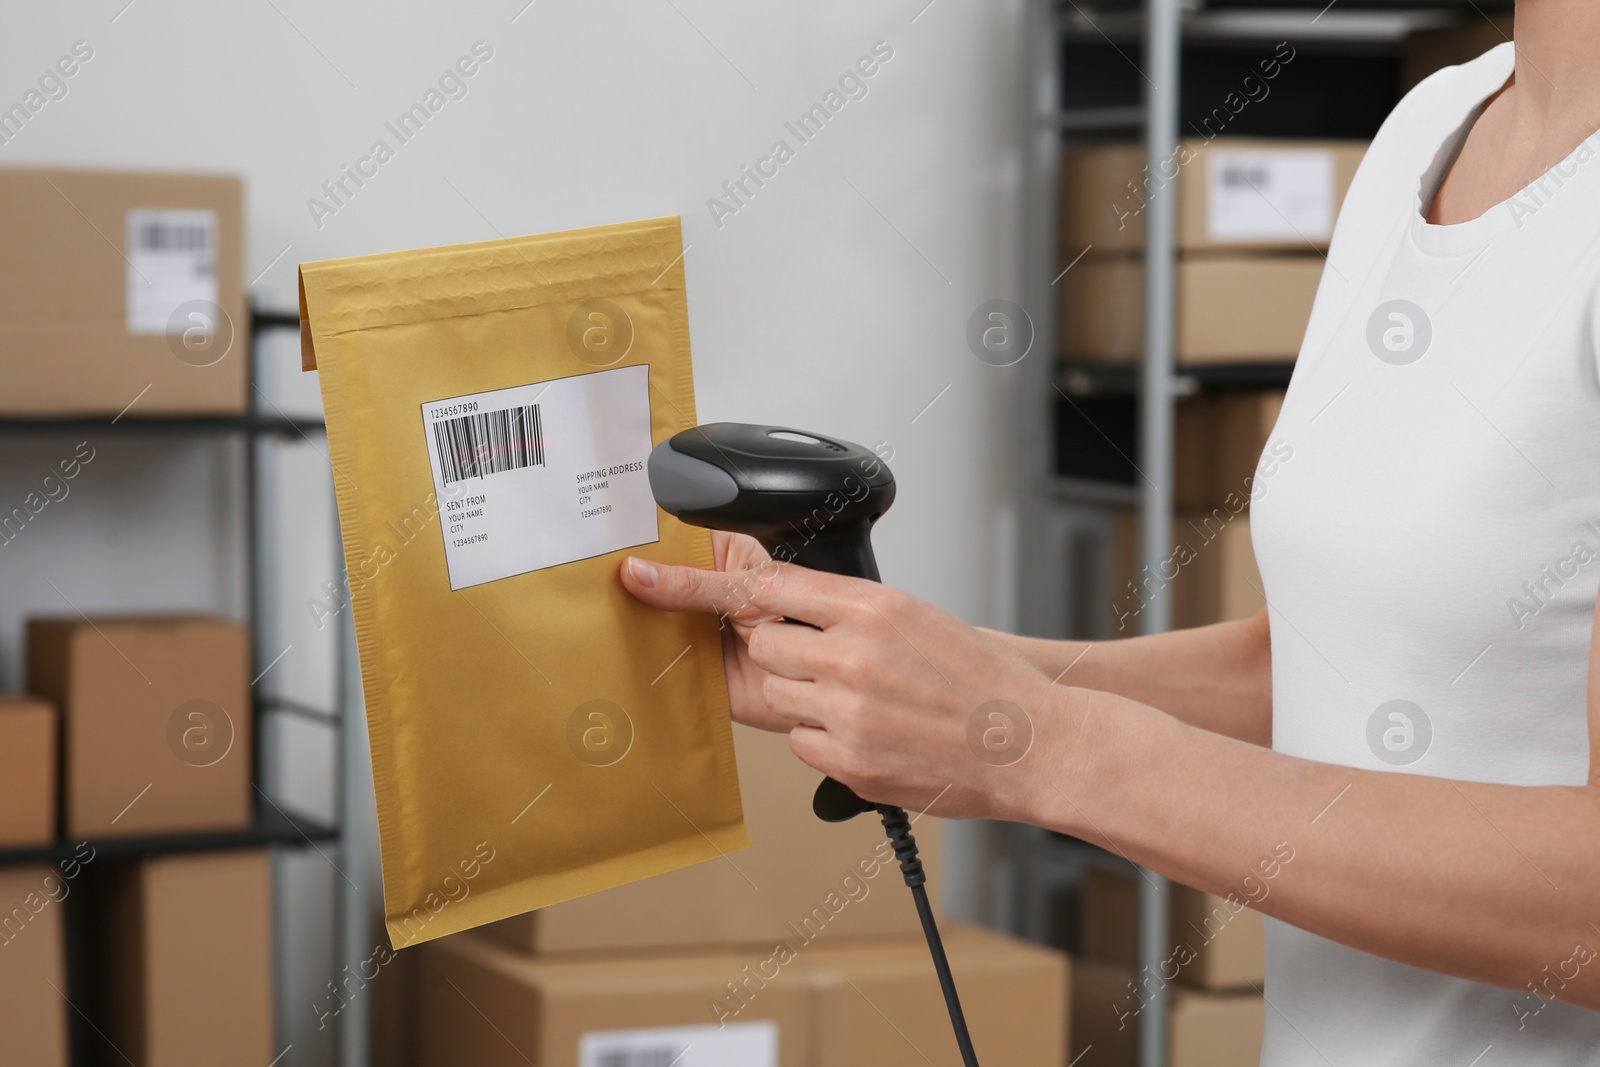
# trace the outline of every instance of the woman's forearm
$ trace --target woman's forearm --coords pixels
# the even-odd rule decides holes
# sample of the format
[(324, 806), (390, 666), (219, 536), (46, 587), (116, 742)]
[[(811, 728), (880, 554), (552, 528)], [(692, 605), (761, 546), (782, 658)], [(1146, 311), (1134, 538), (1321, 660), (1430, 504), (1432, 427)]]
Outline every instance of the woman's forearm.
[(1264, 611), (1247, 619), (1144, 637), (1099, 642), (1055, 641), (1000, 634), (1058, 685), (1112, 692), (1160, 710), (1192, 726), (1260, 746), (1270, 745), (1271, 729), (1270, 639)]
[(1600, 787), (1518, 787), (1360, 770), (1306, 761), (1210, 734), (1114, 695), (1076, 690), (1056, 690), (1063, 729), (1044, 739), (1028, 795), (1038, 804), (1024, 818), (1089, 840), (1184, 883), (1245, 901), (1265, 913), (1353, 947), (1408, 964), (1521, 991), (1600, 1008), (1600, 858)]

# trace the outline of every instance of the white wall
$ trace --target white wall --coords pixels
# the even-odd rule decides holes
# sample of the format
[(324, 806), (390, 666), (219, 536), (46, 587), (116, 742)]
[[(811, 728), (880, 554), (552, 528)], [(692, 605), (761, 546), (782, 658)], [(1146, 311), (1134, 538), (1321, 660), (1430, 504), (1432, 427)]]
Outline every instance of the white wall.
[[(876, 541), (885, 577), (977, 624), (1006, 625), (1011, 612), (1012, 374), (980, 363), (965, 344), (966, 318), (984, 300), (1017, 297), (1020, 1), (766, 4), (705, 0), (318, 3), (313, 0), (97, 0), (88, 4), (12, 6), (0, 45), (0, 103), (9, 106), (73, 41), (88, 40), (95, 56), (0, 154), (0, 165), (41, 163), (234, 172), (247, 178), (247, 270), (259, 305), (292, 308), (298, 261), (679, 213), (682, 217), (701, 418), (783, 422), (893, 447), (900, 494)], [(41, 575), (67, 573), (57, 584), (85, 610), (177, 606), (240, 609), (239, 590), (228, 581), (238, 537), (213, 498), (227, 468), (207, 445), (125, 445), (53, 515), (51, 536), (9, 546), (0, 569), (0, 684), (18, 685), (18, 620), (28, 612), (66, 609)], [(274, 458), (273, 516), (293, 556), (275, 571), (274, 628), (260, 640), (268, 656), (291, 646), (267, 683), (320, 704), (329, 694), (330, 632), (317, 633), (303, 604), (332, 573), (323, 457), (306, 445)], [(494, 49), (461, 98), (448, 104), (336, 213), (315, 223), (306, 201), (386, 133), (383, 124), (410, 106), (479, 39)], [(284, 876), (296, 889), (293, 971), (308, 1003), (327, 976), (319, 900), (333, 879), (314, 854)], [(785, 129), (881, 39), (894, 55), (810, 144), (800, 145)], [(982, 833), (958, 832), (944, 881), (956, 911), (983, 915), (995, 905)], [(719, 228), (705, 202), (782, 137), (796, 157)], [(292, 339), (281, 338), (264, 352), (271, 400), (289, 411), (317, 408), (314, 380), (297, 372)], [(8, 446), (0, 471), (0, 501), (22, 496), (49, 445)], [(318, 803), (313, 742), (286, 741), (295, 758), (290, 793)], [(298, 1007), (293, 1064), (323, 1063), (327, 1042)], [(140, 517), (153, 496), (169, 522)]]

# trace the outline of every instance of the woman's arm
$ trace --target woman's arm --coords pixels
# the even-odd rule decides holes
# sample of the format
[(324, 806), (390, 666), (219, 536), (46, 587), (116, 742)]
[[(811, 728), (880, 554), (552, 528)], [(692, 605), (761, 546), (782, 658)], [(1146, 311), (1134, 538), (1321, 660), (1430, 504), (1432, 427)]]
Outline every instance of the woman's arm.
[[(1535, 788), (1481, 784), (1313, 763), (1202, 730), (1122, 695), (1054, 684), (1012, 645), (894, 589), (784, 565), (749, 583), (749, 606), (748, 656), (762, 671), (763, 711), (796, 723), (789, 740), (799, 758), (874, 800), (956, 817), (988, 817), (1036, 823), (1091, 840), (1179, 880), (1222, 895), (1249, 896), (1258, 909), (1322, 936), (1405, 963), (1491, 984), (1600, 1008), (1600, 775), (1584, 786)], [(728, 578), (683, 568), (623, 572), (630, 590), (650, 604), (678, 610), (713, 610)], [(1016, 750), (996, 753), (978, 742), (998, 707), (1020, 726)], [(1596, 650), (1590, 649), (1591, 768), (1600, 767), (1600, 700)], [(1271, 877), (1269, 894), (1245, 894), (1240, 886)]]
[[(1355, 948), (1434, 971), (1523, 991), (1531, 981), (1543, 997), (1600, 1009), (1600, 846), (1600, 785), (1532, 788), (1456, 781), (1409, 774), (1366, 771), (1298, 759), (1204, 733), (1121, 697), (1076, 690), (1056, 697), (1055, 715), (1082, 729), (1055, 731), (1032, 769), (1027, 804), (1012, 816), (1088, 839), (1186, 884), (1245, 901), (1274, 917)], [(1590, 691), (1591, 736), (1600, 735), (1597, 695)]]
[(1192, 629), (1112, 641), (1055, 641), (989, 632), (1012, 647), (1059, 685), (1115, 693), (1158, 709), (1191, 726), (1261, 746), (1271, 745), (1271, 686), (1269, 629), (1265, 609), (1249, 618)]

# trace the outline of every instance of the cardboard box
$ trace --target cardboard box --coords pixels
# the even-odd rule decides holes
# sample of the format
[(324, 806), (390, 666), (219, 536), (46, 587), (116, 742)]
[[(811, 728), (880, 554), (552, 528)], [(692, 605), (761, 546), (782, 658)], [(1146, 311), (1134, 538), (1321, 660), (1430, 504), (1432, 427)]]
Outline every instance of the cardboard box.
[[(1259, 989), (1264, 981), (1264, 928), (1260, 914), (1237, 906), (1220, 897), (1178, 884), (1172, 884), (1169, 899), (1169, 943), (1163, 952), (1178, 967), (1176, 981), (1188, 987), (1215, 991)], [(1137, 887), (1133, 877), (1092, 869), (1085, 879), (1081, 897), (1079, 945), (1085, 958), (1127, 969), (1136, 966), (1137, 940)]]
[(1159, 573), (1140, 566), (1138, 514), (1129, 508), (1116, 511), (1114, 540), (1113, 633), (1119, 637), (1138, 635), (1143, 606), (1157, 588), (1170, 588), (1172, 628), (1187, 628), (1250, 617), (1265, 607), (1264, 586), (1254, 557), (1248, 513), (1220, 507), (1208, 512), (1184, 511), (1174, 517), (1172, 548)]
[(1168, 1014), (1169, 1067), (1256, 1067), (1260, 1063), (1265, 1014), (1264, 998), (1258, 993), (1219, 994), (1180, 991), (1173, 1001)]
[[(651, 1063), (645, 1052), (671, 1049), (661, 1062), (671, 1062), (690, 1043), (702, 1054), (722, 1053), (722, 1062), (761, 1067), (765, 1064), (809, 1063), (808, 989), (795, 974), (757, 989), (737, 1018), (720, 1031), (711, 1004), (725, 995), (725, 983), (742, 980), (744, 967), (759, 965), (763, 953), (549, 959), (525, 956), (475, 932), (447, 936), (409, 950), (422, 957), (417, 1039), (419, 1067), (527, 1067), (598, 1067), (600, 1053), (636, 1053), (636, 1063)], [(695, 1060), (685, 1059), (676, 1067), (693, 1067)], [(579, 1056), (586, 1041), (588, 1056)]]
[(252, 716), (249, 669), (250, 643), (246, 629), (232, 621), (196, 616), (35, 619), (28, 626), (28, 688), (51, 699), (61, 711), (63, 726), (63, 823), (66, 835), (76, 839), (247, 828), (252, 814)]
[[(925, 940), (905, 937), (893, 951), (870, 945), (824, 947), (801, 961), (812, 990), (814, 1048), (811, 1063), (852, 1067), (931, 1063), (940, 1067), (959, 1067), (960, 1060)], [(964, 924), (945, 923), (942, 931), (975, 1050), (985, 1067), (1026, 1067), (1065, 1064), (1069, 1024), (1062, 998), (1068, 997), (1070, 961), (1064, 954)]]
[(236, 178), (192, 175), (5, 168), (0, 169), (0, 231), (5, 234), (0, 270), (0, 414), (16, 416), (115, 415), (127, 407), (129, 417), (157, 415), (242, 414), (248, 406), (248, 318), (243, 277), (242, 185)]
[(1189, 568), (1188, 576), (1180, 576), (1178, 588), (1184, 607), (1176, 616), (1179, 625), (1191, 627), (1247, 618), (1256, 614), (1266, 606), (1263, 582), (1254, 556), (1250, 520), (1246, 514), (1230, 515), (1224, 508), (1203, 513), (1180, 513), (1180, 532), (1188, 543), (1207, 553), (1203, 565)]
[[(421, 969), (424, 953), (419, 952), (397, 952), (387, 957), (377, 956), (378, 971), (376, 977), (365, 983), (371, 997), (371, 1063), (385, 1067), (417, 1067), (417, 1020), (425, 1009), (420, 1000)], [(314, 1009), (319, 1012), (341, 1012), (347, 995), (327, 993)], [(356, 980), (363, 980), (372, 969), (369, 963)], [(341, 981), (355, 983), (352, 979), (341, 977)], [(354, 990), (359, 996), (362, 987), (356, 986)]]
[[(675, 1067), (736, 1063), (743, 1067), (826, 1064), (830, 1067), (869, 1067), (912, 1062), (958, 1067), (959, 1059), (925, 943), (919, 938), (886, 938), (870, 944), (798, 946), (784, 962), (770, 948), (754, 952), (669, 954), (558, 959), (523, 956), (473, 932), (428, 943), (415, 950), (424, 957), (419, 1046), (421, 1067), (524, 1067), (600, 1067), (613, 1063), (673, 1063)], [(1062, 954), (952, 923), (946, 941), (975, 1045), (986, 1067), (1034, 1067), (1065, 1063), (1068, 962)]]
[(48, 701), (33, 696), (0, 694), (0, 848), (47, 844), (56, 840), (58, 722), (55, 709)]
[(0, 1063), (45, 1067), (68, 1067), (68, 1028), (62, 911), (63, 886), (56, 868), (41, 865), (0, 869)]
[(273, 972), (269, 858), (264, 850), (170, 856), (139, 861), (120, 871), (111, 909), (112, 934), (106, 947), (109, 1015), (99, 1026), (132, 1063), (179, 1067), (213, 1067), (218, 1063), (269, 1064), (282, 1050), (274, 1047)]
[[(1167, 1029), (1168, 1067), (1258, 1067), (1266, 1005), (1257, 993), (1231, 994), (1200, 993), (1170, 985)], [(1135, 986), (1128, 968), (1084, 960), (1072, 961), (1072, 1062), (1075, 1067), (1134, 1067), (1137, 1063), (1137, 1030), (1146, 992)]]
[(1480, 8), (1464, 15), (1461, 25), (1413, 31), (1407, 38), (1402, 51), (1400, 85), (1402, 93), (1408, 92), (1429, 75), (1445, 67), (1464, 63), (1513, 38), (1513, 11), (1509, 5), (1500, 10), (1485, 11)]
[[(1325, 263), (1317, 254), (1191, 256), (1178, 262), (1174, 337), (1176, 362), (1188, 366), (1262, 362), (1293, 362), (1298, 354)], [(1061, 355), (1071, 361), (1130, 364), (1142, 359), (1144, 279), (1143, 263), (1134, 257), (1087, 257), (1062, 278)]]
[(1292, 445), (1270, 442), (1286, 394), (1280, 390), (1196, 395), (1182, 400), (1176, 405), (1174, 498), (1178, 508), (1208, 511), (1219, 506), (1249, 503), (1254, 495), (1270, 491), (1271, 480), (1282, 463), (1292, 459)]
[(1176, 182), (1178, 248), (1183, 251), (1247, 250), (1314, 251), (1327, 249), (1337, 213), (1367, 147), (1367, 142), (1218, 137), (1210, 141), (1193, 139), (1182, 142), (1176, 154), (1153, 172), (1146, 174), (1144, 146), (1134, 143), (1091, 145), (1069, 152), (1063, 158), (1061, 191), (1062, 251), (1069, 261), (1087, 246), (1096, 254), (1143, 251), (1145, 209), (1151, 189), (1163, 175)]
[[(828, 940), (919, 932), (919, 921), (879, 822), (865, 816), (844, 824), (825, 824), (812, 814), (811, 800), (820, 776), (791, 754), (786, 736), (736, 725), (734, 731), (745, 819), (753, 848), (492, 924), (485, 929), (509, 945), (531, 953), (731, 945), (767, 946), (796, 936), (795, 931), (824, 932)], [(924, 864), (935, 873), (928, 886), (938, 903), (941, 828), (936, 817), (919, 817), (913, 828)]]

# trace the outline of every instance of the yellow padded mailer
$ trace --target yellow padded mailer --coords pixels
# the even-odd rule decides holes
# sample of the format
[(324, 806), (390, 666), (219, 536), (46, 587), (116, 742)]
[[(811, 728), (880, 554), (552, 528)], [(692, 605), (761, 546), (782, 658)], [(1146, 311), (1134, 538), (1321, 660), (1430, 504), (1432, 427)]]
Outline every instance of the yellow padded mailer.
[[(300, 294), (305, 367), (319, 369), (365, 693), (382, 849), (386, 919), (392, 944), (401, 947), (748, 847), (742, 819), (717, 621), (707, 616), (662, 614), (630, 599), (615, 576), (624, 553), (703, 568), (713, 565), (709, 534), (656, 511), (659, 540), (453, 589), (444, 543), (453, 524), (436, 489), (424, 417), (440, 400), (560, 380), (562, 390), (623, 368), (647, 395), (650, 445), (696, 423), (679, 222), (669, 218), (474, 244), (302, 264)], [(541, 437), (520, 439), (521, 463), (564, 447), (548, 416)], [(450, 483), (450, 494), (507, 476), (484, 472), (481, 482)], [(588, 410), (589, 426), (605, 424), (607, 410)]]

